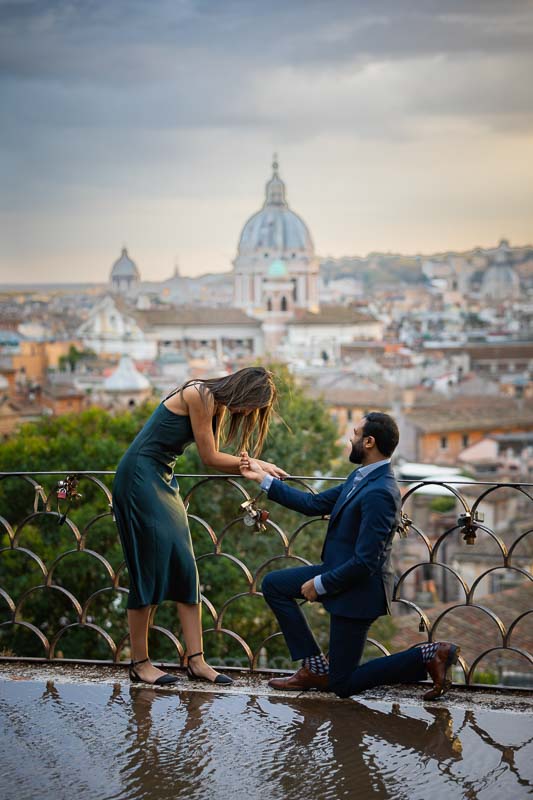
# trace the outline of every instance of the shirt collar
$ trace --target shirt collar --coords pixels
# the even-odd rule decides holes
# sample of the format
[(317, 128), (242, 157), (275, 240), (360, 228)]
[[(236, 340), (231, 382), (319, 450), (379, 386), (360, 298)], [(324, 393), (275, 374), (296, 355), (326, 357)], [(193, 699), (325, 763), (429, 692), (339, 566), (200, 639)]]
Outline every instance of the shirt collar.
[(369, 474), (376, 469), (386, 464), (390, 464), (392, 459), (388, 458), (377, 462), (367, 465), (360, 467), (357, 471), (358, 477), (363, 478)]

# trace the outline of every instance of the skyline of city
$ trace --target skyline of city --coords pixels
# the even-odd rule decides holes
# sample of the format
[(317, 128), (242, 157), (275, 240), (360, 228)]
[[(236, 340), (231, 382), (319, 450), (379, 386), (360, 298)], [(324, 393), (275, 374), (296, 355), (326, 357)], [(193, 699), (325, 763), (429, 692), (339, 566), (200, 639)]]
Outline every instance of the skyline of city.
[(322, 257), (362, 256), (373, 251), (411, 255), (495, 247), (502, 237), (518, 246), (532, 243), (533, 199), (529, 190), (533, 176), (533, 98), (527, 77), (533, 66), (533, 15), (530, 3), (429, 3), (422, 9), (390, 2), (272, 3), (267, 10), (258, 2), (156, 2), (149, 9), (141, 3), (0, 3), (4, 101), (2, 108), (4, 194), (1, 203), (0, 283), (106, 282), (111, 263), (125, 244), (148, 281), (168, 278), (177, 262), (183, 275), (230, 271), (240, 231), (247, 218), (261, 208), (272, 152), (279, 153), (280, 173), (288, 187), (288, 202), (313, 230), (315, 250)]
[[(373, 256), (380, 256), (411, 259), (415, 258), (426, 259), (437, 258), (448, 255), (459, 255), (472, 254), (476, 252), (494, 252), (504, 241), (507, 246), (523, 250), (531, 249), (532, 245), (527, 242), (510, 242), (505, 236), (487, 245), (476, 244), (467, 248), (451, 248), (430, 252), (422, 252), (418, 250), (414, 252), (395, 252), (391, 250), (375, 250), (365, 253), (343, 253), (339, 255), (316, 253), (321, 263), (340, 262), (344, 259), (348, 261), (367, 260), (371, 261)], [(76, 280), (70, 273), (66, 281), (62, 276), (58, 280), (34, 279), (2, 280), (2, 273), (0, 268), (0, 286), (29, 287), (47, 285), (67, 285), (85, 284), (104, 285), (108, 283), (109, 269), (115, 259), (113, 258), (106, 269), (99, 264), (96, 273), (101, 277), (83, 280)], [(180, 264), (177, 258), (165, 269), (161, 269), (161, 275), (154, 279), (150, 264), (141, 264), (144, 279), (157, 281), (169, 279), (173, 275), (178, 273), (184, 277), (199, 278), (212, 274), (229, 274), (233, 272), (235, 257), (239, 251), (236, 246), (235, 254), (225, 268), (215, 269), (206, 268), (192, 275)], [(253, 218), (261, 210), (259, 205), (255, 212), (244, 217), (246, 222)], [(127, 242), (123, 242), (122, 252), (128, 251)], [(276, 163), (277, 154), (273, 154), (273, 159)]]

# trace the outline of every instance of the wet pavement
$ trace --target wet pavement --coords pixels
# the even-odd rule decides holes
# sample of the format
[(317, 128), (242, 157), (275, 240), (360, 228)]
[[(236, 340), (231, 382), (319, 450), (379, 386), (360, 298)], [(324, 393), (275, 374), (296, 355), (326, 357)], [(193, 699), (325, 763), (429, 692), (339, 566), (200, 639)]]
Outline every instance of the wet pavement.
[(340, 798), (393, 798), (413, 800), (478, 800), (533, 798), (533, 702), (526, 694), (473, 693), (454, 689), (444, 702), (423, 704), (420, 686), (374, 690), (349, 700), (339, 700), (327, 694), (308, 693), (300, 696), (268, 690), (263, 679), (240, 674), (232, 687), (221, 689), (186, 680), (182, 673), (175, 689), (155, 689), (129, 683), (124, 668), (83, 667), (6, 663), (0, 664), (0, 796), (14, 800), (186, 800), (242, 800), (261, 797), (265, 800), (336, 800)]

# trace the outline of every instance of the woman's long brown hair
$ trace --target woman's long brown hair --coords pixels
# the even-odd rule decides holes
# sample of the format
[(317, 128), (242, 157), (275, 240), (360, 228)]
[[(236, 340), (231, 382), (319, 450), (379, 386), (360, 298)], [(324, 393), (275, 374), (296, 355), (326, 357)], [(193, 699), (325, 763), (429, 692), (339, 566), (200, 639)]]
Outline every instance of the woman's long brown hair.
[[(262, 366), (244, 368), (232, 374), (218, 378), (189, 380), (178, 390), (182, 392), (188, 385), (196, 385), (207, 407), (210, 393), (215, 400), (215, 414), (217, 419), (215, 433), (216, 444), (218, 448), (222, 430), (225, 445), (237, 441), (236, 451), (249, 450), (254, 457), (259, 456), (267, 435), (273, 408), (277, 395), (273, 374)], [(241, 412), (252, 409), (251, 413), (245, 414)]]

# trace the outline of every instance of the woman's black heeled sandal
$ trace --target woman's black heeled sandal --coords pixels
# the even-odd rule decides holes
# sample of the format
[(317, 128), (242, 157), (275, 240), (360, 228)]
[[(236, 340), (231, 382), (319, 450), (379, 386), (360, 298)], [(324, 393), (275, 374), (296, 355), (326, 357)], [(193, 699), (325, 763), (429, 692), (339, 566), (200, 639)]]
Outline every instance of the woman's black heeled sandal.
[(154, 682), (148, 681), (139, 676), (134, 666), (148, 662), (150, 658), (146, 658), (138, 661), (131, 661), (129, 667), (129, 678), (132, 683), (144, 683), (150, 685), (164, 686), (176, 683), (178, 681), (178, 677), (168, 674), (168, 673), (158, 677)]
[(203, 656), (203, 651), (188, 656), (188, 662), (186, 670), (189, 680), (203, 681), (213, 683), (217, 685), (229, 685), (233, 683), (233, 680), (227, 676), (222, 674), (217, 674), (217, 677), (213, 680), (203, 676), (196, 675), (190, 666), (190, 661), (191, 659), (199, 656)]

